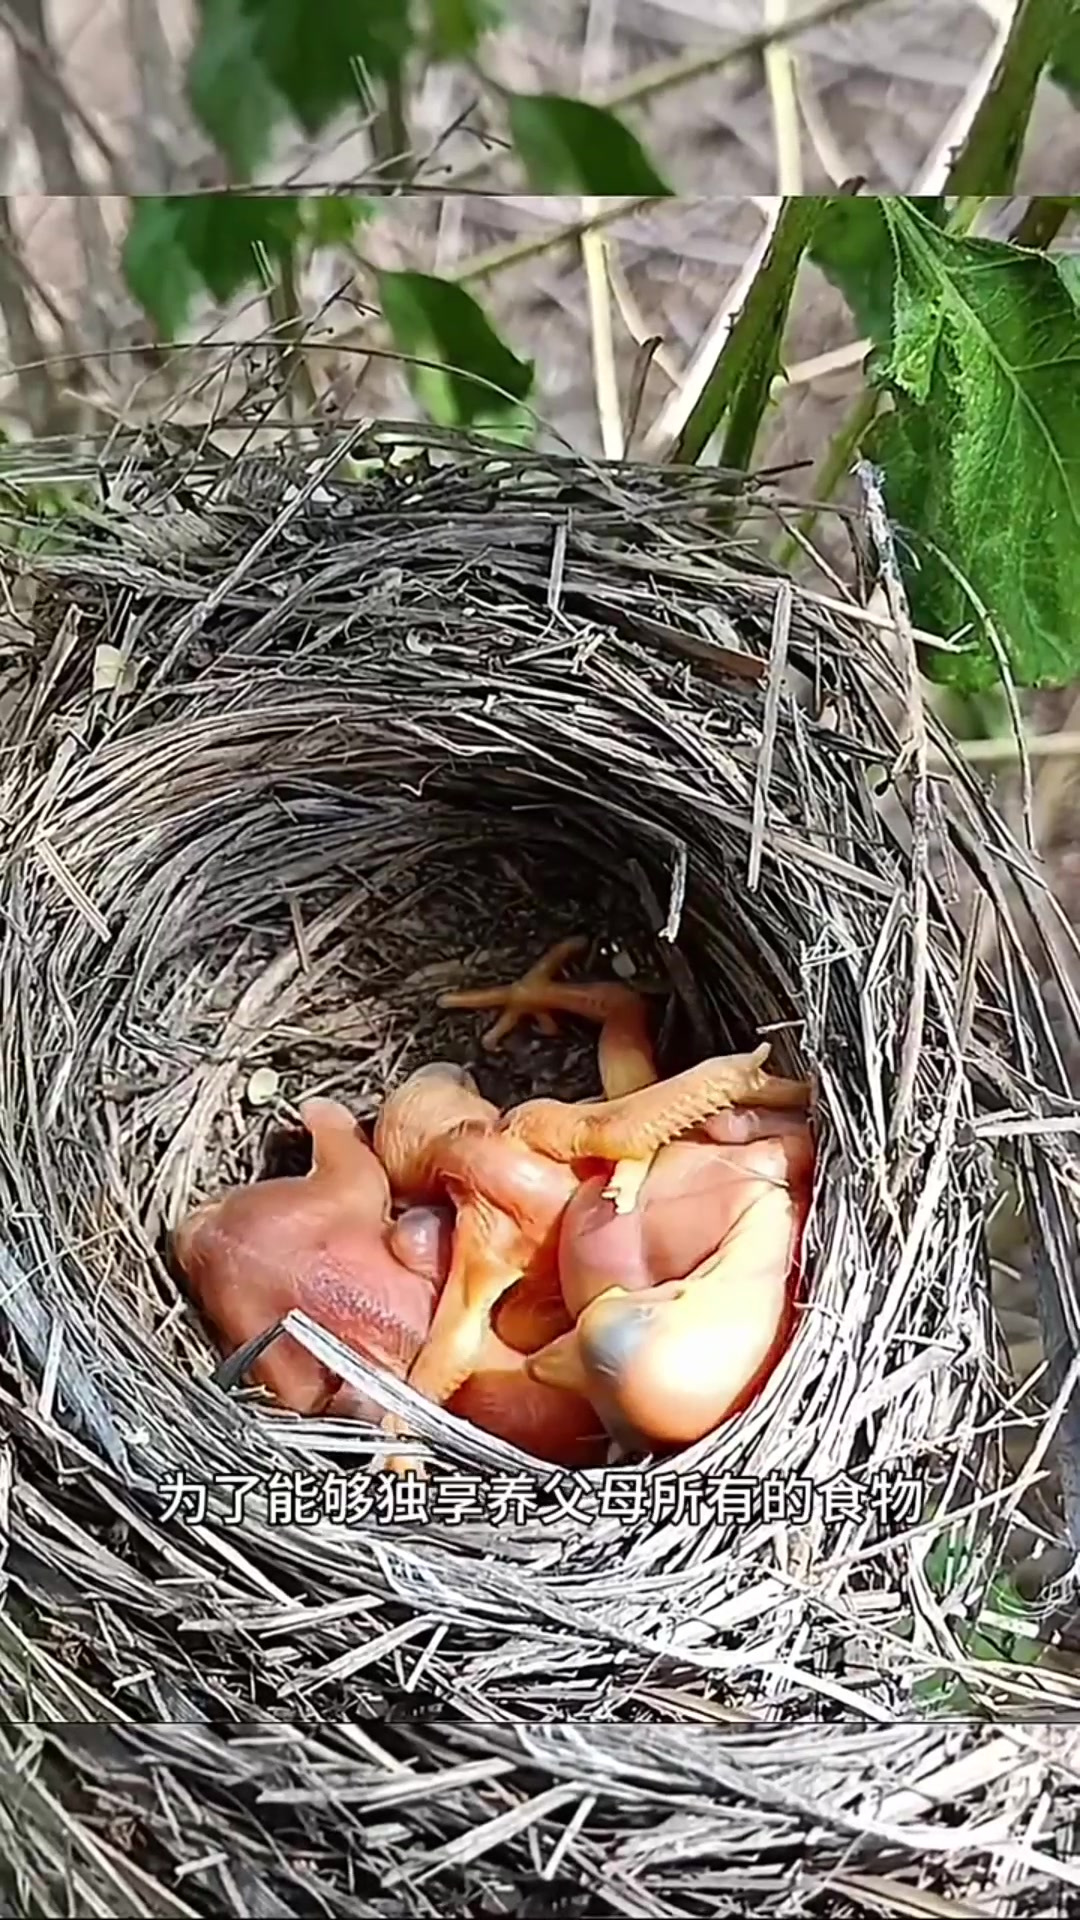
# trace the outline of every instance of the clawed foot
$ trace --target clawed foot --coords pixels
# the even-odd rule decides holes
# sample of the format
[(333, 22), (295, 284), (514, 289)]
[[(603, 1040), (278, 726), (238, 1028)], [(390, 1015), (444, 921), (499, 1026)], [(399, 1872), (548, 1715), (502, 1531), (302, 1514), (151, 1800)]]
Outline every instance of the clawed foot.
[(464, 1010), (501, 1009), (499, 1017), (482, 1037), (482, 1044), (489, 1051), (498, 1051), (506, 1039), (524, 1019), (532, 1018), (545, 1036), (552, 1037), (559, 1031), (551, 1011), (543, 1003), (556, 977), (571, 960), (587, 950), (590, 941), (582, 935), (557, 942), (514, 983), (489, 988), (454, 990), (440, 994), (437, 1003), (441, 1008)]

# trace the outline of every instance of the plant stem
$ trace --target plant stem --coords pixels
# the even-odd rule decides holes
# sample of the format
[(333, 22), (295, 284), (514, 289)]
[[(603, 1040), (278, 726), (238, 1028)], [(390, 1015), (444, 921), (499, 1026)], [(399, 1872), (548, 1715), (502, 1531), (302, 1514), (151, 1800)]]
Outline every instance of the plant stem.
[[(799, 531), (806, 538), (811, 534), (823, 506), (829, 503), (845, 476), (850, 472), (862, 438), (874, 421), (881, 398), (881, 391), (865, 386), (831, 441), (813, 484), (814, 502), (800, 517), (797, 523)], [(778, 543), (773, 556), (776, 564), (785, 568), (790, 566), (800, 550), (800, 542), (789, 533)]]
[(1012, 243), (1021, 247), (1046, 251), (1075, 207), (1068, 197), (1058, 198), (1035, 195), (1028, 203), (1023, 215), (1010, 235)]
[[(785, 199), (781, 208), (769, 247), (706, 383), (683, 428), (670, 458), (677, 464), (696, 461), (762, 355), (774, 360), (790, 305), (799, 263), (812, 235), (823, 202), (816, 196)], [(767, 379), (757, 381), (757, 413), (751, 443), (768, 399), (772, 368)], [(752, 423), (744, 411), (737, 436), (745, 442)]]
[(401, 69), (399, 65), (385, 80), (385, 103), (371, 122), (370, 135), (380, 177), (383, 182), (408, 183), (413, 163)]
[(772, 356), (759, 350), (748, 368), (728, 411), (719, 457), (719, 466), (729, 470), (749, 471), (762, 421), (769, 402), (775, 371)]
[(1029, 121), (1039, 77), (1059, 42), (1073, 12), (1074, 0), (1020, 0), (995, 74), (979, 106), (965, 140), (950, 169), (946, 191), (963, 196), (976, 188), (998, 194), (1011, 192)]
[(947, 231), (961, 237), (969, 233), (982, 212), (986, 201), (986, 195), (974, 194), (958, 198), (950, 211), (947, 223)]
[(295, 255), (291, 249), (281, 257), (278, 280), (269, 288), (267, 299), (282, 366), (284, 388), (289, 402), (300, 391), (309, 410), (314, 413), (318, 402), (310, 367), (304, 352), (304, 328), (297, 281)]
[[(766, 82), (771, 104), (777, 165), (777, 190), (782, 195), (801, 195), (803, 191), (802, 128), (798, 92), (798, 71), (794, 55), (790, 48), (772, 41), (764, 51)], [(786, 24), (788, 0), (764, 0), (764, 19), (766, 27), (772, 32)]]
[(757, 57), (770, 47), (782, 46), (804, 32), (842, 19), (878, 4), (880, 0), (826, 0), (818, 9), (742, 36), (711, 53), (681, 56), (667, 61), (656, 62), (610, 87), (597, 100), (597, 104), (611, 108), (639, 103), (669, 89), (715, 72), (728, 65)]

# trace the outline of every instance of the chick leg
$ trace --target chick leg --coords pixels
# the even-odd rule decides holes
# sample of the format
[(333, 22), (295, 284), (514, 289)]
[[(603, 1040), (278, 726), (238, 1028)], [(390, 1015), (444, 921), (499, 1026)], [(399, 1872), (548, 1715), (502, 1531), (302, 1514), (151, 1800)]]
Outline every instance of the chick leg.
[(467, 1010), (500, 1010), (500, 1016), (483, 1035), (482, 1044), (490, 1051), (497, 1051), (505, 1040), (524, 1018), (532, 1016), (544, 1034), (551, 1036), (558, 1030), (545, 1002), (545, 989), (552, 986), (555, 976), (571, 960), (587, 948), (588, 940), (582, 936), (573, 936), (551, 946), (531, 968), (515, 982), (485, 989), (453, 991), (440, 994), (437, 1003), (440, 1007)]
[[(614, 1196), (618, 1212), (631, 1212), (656, 1151), (723, 1108), (740, 1103), (779, 1109), (806, 1107), (810, 1092), (809, 1083), (766, 1074), (763, 1066), (771, 1048), (765, 1042), (751, 1054), (714, 1057), (668, 1079), (609, 1100), (571, 1104), (547, 1099), (528, 1101), (504, 1116), (504, 1130), (550, 1157), (566, 1162), (597, 1158), (615, 1163)], [(633, 1163), (624, 1174), (623, 1163)]]
[[(459, 1212), (451, 1268), (437, 1306), (426, 1341), (417, 1354), (408, 1373), (408, 1384), (435, 1404), (445, 1405), (476, 1369), (489, 1338), (492, 1314), (501, 1297), (521, 1278), (521, 1266), (508, 1239), (514, 1231), (512, 1223), (469, 1204)], [(415, 1471), (417, 1463), (401, 1456), (387, 1462), (393, 1471)], [(400, 1435), (408, 1429), (395, 1415), (383, 1421), (385, 1431)]]
[[(439, 1000), (440, 1006), (464, 1009), (502, 1009), (500, 1017), (484, 1036), (484, 1045), (494, 1051), (522, 1019), (532, 1016), (551, 1025), (549, 1015), (558, 1012), (599, 1024), (598, 1063), (605, 1100), (617, 1099), (653, 1085), (659, 1079), (644, 996), (617, 982), (562, 983), (552, 976), (589, 943), (581, 937), (556, 943), (519, 981), (506, 986), (444, 993)], [(654, 1156), (641, 1159), (628, 1159), (614, 1166), (605, 1193), (621, 1212), (632, 1211)]]
[(483, 1036), (483, 1045), (494, 1052), (522, 1020), (533, 1016), (548, 1033), (555, 1030), (550, 1015), (560, 1013), (599, 1024), (598, 1063), (605, 1098), (612, 1099), (650, 1085), (659, 1077), (649, 1031), (646, 1003), (643, 995), (617, 982), (564, 983), (553, 978), (569, 960), (586, 949), (588, 941), (578, 936), (554, 944), (517, 982), (485, 988), (448, 991), (439, 996), (440, 1007), (467, 1010), (501, 1010), (499, 1018)]

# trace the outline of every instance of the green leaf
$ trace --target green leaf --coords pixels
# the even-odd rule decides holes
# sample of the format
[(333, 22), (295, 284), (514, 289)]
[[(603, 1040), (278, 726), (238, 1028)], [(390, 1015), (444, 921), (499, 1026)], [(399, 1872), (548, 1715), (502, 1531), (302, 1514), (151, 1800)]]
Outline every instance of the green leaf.
[(483, 34), (500, 22), (501, 10), (498, 0), (425, 0), (428, 17), (427, 39), (428, 49), (433, 59), (446, 61), (467, 58), (473, 54)]
[(175, 338), (204, 286), (220, 304), (228, 300), (247, 283), (263, 280), (267, 265), (272, 269), (287, 257), (301, 230), (300, 200), (296, 197), (232, 194), (190, 196), (146, 197), (136, 201), (123, 252), (123, 268), (130, 289), (154, 320), (160, 337)]
[(229, 162), (236, 177), (249, 181), (270, 152), (275, 128), (287, 113), (287, 103), (271, 82), (262, 65), (259, 52), (258, 17), (245, 0), (198, 0), (200, 26), (187, 71), (188, 94), (194, 115)]
[(178, 201), (159, 197), (145, 197), (133, 202), (132, 216), (122, 249), (122, 269), (129, 289), (153, 321), (158, 337), (171, 340), (182, 330), (192, 306), (202, 293), (202, 279), (192, 264), (182, 240), (182, 210)]
[(288, 102), (300, 126), (312, 136), (345, 106), (370, 105), (370, 81), (397, 75), (413, 43), (406, 0), (338, 0), (313, 8), (311, 0), (244, 0), (258, 20), (257, 44), (261, 61), (273, 83)]
[(884, 468), (889, 509), (903, 531), (900, 553), (914, 620), (927, 630), (970, 641), (971, 650), (958, 654), (929, 649), (925, 667), (932, 676), (973, 692), (991, 686), (999, 677), (992, 643), (965, 581), (989, 613), (1019, 686), (1061, 685), (1080, 674), (1080, 333), (1080, 311), (1059, 270), (1048, 257), (997, 242), (948, 235), (902, 199), (881, 201), (896, 255), (892, 338), (870, 375), (889, 391), (893, 410), (876, 421), (866, 451)]
[(189, 257), (217, 302), (224, 303), (246, 284), (263, 280), (265, 263), (273, 267), (289, 254), (301, 233), (301, 203), (297, 196), (227, 194), (184, 197), (181, 232)]
[(513, 94), (508, 97), (508, 114), (513, 143), (523, 164), (530, 186), (539, 192), (608, 195), (671, 195), (672, 189), (662, 180), (635, 136), (608, 110), (552, 94)]
[(439, 365), (405, 367), (410, 386), (430, 419), (444, 425), (493, 427), (518, 440), (531, 433), (531, 417), (521, 405), (533, 388), (534, 370), (532, 363), (519, 360), (494, 330), (477, 302), (459, 284), (419, 273), (383, 271), (377, 276), (382, 311), (397, 347), (407, 354)]
[(397, 75), (413, 44), (407, 0), (335, 0), (314, 8), (309, 0), (199, 0), (200, 27), (187, 75), (193, 107), (201, 122), (241, 176), (248, 179), (269, 151), (275, 126), (289, 112), (309, 135), (317, 134), (337, 112), (350, 105), (365, 111), (371, 105), (371, 82)]
[(317, 195), (306, 198), (302, 204), (302, 215), (305, 234), (312, 248), (342, 246), (349, 245), (358, 227), (365, 225), (373, 216), (377, 206), (373, 200), (359, 196), (333, 195)]
[(1080, 309), (1080, 255), (1070, 254), (1053, 255), (1053, 262), (1058, 274), (1078, 309)]
[[(845, 297), (861, 333), (880, 343), (888, 338), (892, 315), (895, 256), (880, 198), (836, 194), (825, 199), (808, 255)], [(937, 225), (944, 224), (945, 206), (943, 195), (912, 200)]]

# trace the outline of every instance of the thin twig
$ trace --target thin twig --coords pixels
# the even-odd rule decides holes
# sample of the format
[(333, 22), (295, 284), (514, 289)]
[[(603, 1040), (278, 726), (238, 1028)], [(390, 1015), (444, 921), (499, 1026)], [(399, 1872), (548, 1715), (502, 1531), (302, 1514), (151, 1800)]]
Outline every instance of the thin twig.
[[(593, 376), (602, 447), (607, 459), (622, 459), (625, 447), (614, 345), (606, 240), (595, 228), (595, 215), (601, 210), (598, 198), (582, 197), (581, 210), (585, 230), (581, 242), (591, 343)], [(579, 82), (582, 95), (588, 94), (596, 77), (609, 70), (615, 22), (613, 0), (589, 0)]]
[(862, 338), (789, 365), (785, 371), (786, 384), (790, 386), (809, 383), (817, 379), (858, 366), (865, 360), (873, 345), (869, 338)]
[(176, 64), (161, 19), (158, 0), (125, 0), (127, 47), (137, 78), (139, 103), (132, 134), (134, 164), (141, 192), (167, 193), (172, 183), (173, 167), (170, 152), (173, 136), (175, 105)]
[(15, 377), (25, 418), (33, 433), (38, 436), (61, 432), (71, 424), (69, 406), (57, 389), (51, 367), (45, 355), (17, 265), (19, 255), (11, 223), (8, 199), (0, 197), (0, 313), (3, 319), (8, 359), (15, 363)]
[(766, 203), (766, 216), (762, 230), (685, 372), (680, 389), (665, 402), (645, 436), (642, 455), (646, 459), (665, 460), (669, 457), (707, 386), (729, 336), (766, 257), (780, 218), (783, 201), (774, 197)]
[[(1021, 744), (1013, 734), (997, 737), (960, 740), (956, 742), (957, 749), (972, 766), (1015, 767), (1021, 758)], [(1080, 732), (1070, 723), (1059, 732), (1042, 735), (1025, 734), (1022, 745), (1023, 752), (1031, 761), (1080, 760)], [(1069, 717), (1071, 723), (1076, 712), (1074, 707)]]
[[(776, 185), (779, 196), (798, 195), (803, 192), (803, 173), (801, 147), (801, 125), (799, 112), (796, 57), (786, 42), (773, 38), (766, 47), (763, 56), (772, 117), (776, 150)], [(766, 30), (773, 34), (786, 25), (789, 17), (787, 0), (764, 0), (764, 23)]]
[[(43, 31), (37, 30), (44, 18), (39, 5), (34, 5), (30, 12), (31, 25), (19, 15), (17, 0), (0, 0), (0, 23), (10, 35), (25, 73), (34, 75), (34, 80), (28, 90), (32, 98), (39, 87), (42, 100), (49, 93), (57, 105), (80, 127), (106, 166), (111, 190), (116, 193), (128, 191), (124, 172), (113, 150), (91, 115), (87, 113), (60, 74), (55, 56), (45, 43)], [(62, 193), (83, 191), (77, 172), (69, 165), (65, 154), (62, 159), (64, 184), (49, 190)], [(46, 140), (43, 161), (55, 148), (51, 137)]]
[(586, 220), (581, 218), (543, 230), (535, 235), (487, 249), (448, 269), (448, 276), (464, 284), (488, 278), (508, 268), (541, 256), (562, 246), (577, 243), (588, 232), (598, 232), (624, 218), (628, 218), (652, 206), (662, 204), (658, 196), (639, 196), (601, 205), (594, 203), (595, 209)]
[(911, 191), (918, 195), (930, 195), (945, 192), (958, 153), (971, 134), (972, 127), (994, 78), (1010, 29), (1015, 0), (1002, 0), (995, 22), (995, 30), (986, 50), (957, 105), (917, 174)]
[(927, 727), (922, 694), (922, 681), (910, 615), (884, 499), (881, 474), (867, 462), (860, 462), (856, 471), (865, 498), (868, 528), (877, 560), (879, 575), (904, 661), (907, 728), (899, 759), (912, 762), (910, 941), (911, 957), (908, 1003), (890, 1130), (893, 1140), (902, 1141), (909, 1122), (924, 1039), (928, 969), (928, 873), (930, 834)]
[(824, 172), (834, 187), (838, 188), (853, 177), (855, 169), (839, 146), (812, 78), (810, 57), (803, 52), (798, 57), (795, 78), (798, 107), (817, 158)]
[(756, 765), (751, 815), (751, 832), (746, 886), (750, 893), (756, 892), (760, 880), (761, 864), (767, 826), (768, 795), (777, 735), (781, 701), (784, 690), (793, 605), (791, 585), (785, 580), (778, 589), (774, 609), (762, 727), (762, 739)]
[(879, 4), (879, 0), (823, 0), (823, 4), (777, 25), (749, 33), (710, 53), (687, 55), (656, 63), (611, 86), (601, 96), (597, 103), (613, 109), (640, 103), (670, 89), (716, 72), (727, 66), (763, 55), (767, 48), (784, 46), (804, 33), (848, 18)]
[[(595, 391), (604, 457), (618, 460), (624, 456), (624, 434), (620, 411), (620, 401), (606, 263), (606, 243), (603, 236), (592, 230), (582, 235), (581, 248), (585, 273)], [(582, 200), (583, 217), (591, 213), (594, 202)]]
[[(616, 242), (609, 239), (606, 252), (607, 275), (610, 288), (624, 326), (642, 353), (648, 346), (650, 363), (654, 362), (673, 388), (681, 387), (684, 375), (682, 369), (659, 333), (654, 330), (644, 316), (634, 296), (622, 266)], [(627, 406), (628, 424), (631, 409)]]

